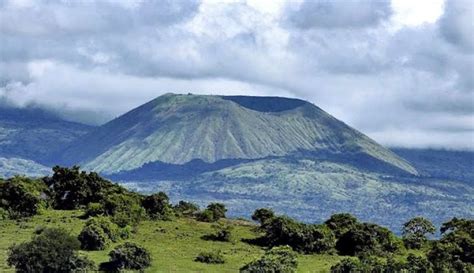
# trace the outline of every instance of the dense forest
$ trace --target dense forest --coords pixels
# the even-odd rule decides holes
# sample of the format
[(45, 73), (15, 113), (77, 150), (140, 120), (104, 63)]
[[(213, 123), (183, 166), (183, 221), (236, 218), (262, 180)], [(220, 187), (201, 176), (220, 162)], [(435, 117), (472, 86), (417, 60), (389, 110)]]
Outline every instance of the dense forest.
[[(113, 272), (125, 269), (142, 271), (150, 267), (155, 259), (163, 259), (167, 257), (154, 257), (148, 248), (130, 239), (140, 231), (138, 227), (143, 220), (156, 224), (178, 222), (184, 219), (211, 224), (212, 232), (203, 236), (200, 240), (222, 243), (218, 245), (241, 243), (255, 247), (262, 251), (258, 257), (240, 266), (240, 272), (296, 272), (302, 270), (299, 266), (301, 257), (305, 255), (328, 255), (326, 257), (338, 257), (328, 270), (335, 272), (474, 272), (474, 220), (454, 218), (437, 228), (427, 219), (420, 216), (408, 220), (402, 227), (402, 236), (398, 237), (391, 230), (373, 223), (365, 223), (346, 213), (334, 214), (323, 223), (315, 224), (303, 223), (282, 215), (278, 215), (270, 208), (257, 209), (251, 216), (252, 222), (240, 219), (226, 220), (226, 206), (220, 203), (211, 203), (204, 209), (184, 200), (172, 205), (166, 193), (161, 192), (150, 195), (137, 194), (105, 179), (93, 172), (89, 173), (82, 171), (78, 167), (66, 168), (57, 166), (53, 168), (53, 175), (39, 179), (34, 179), (18, 176), (0, 181), (0, 221), (23, 221), (53, 211), (79, 211), (78, 217), (84, 222), (78, 234), (73, 234), (60, 227), (37, 227), (31, 235), (31, 240), (18, 243), (12, 242), (2, 262), (18, 272), (72, 272), (94, 270)], [(191, 263), (226, 264), (230, 254), (217, 250), (197, 253)], [(87, 253), (109, 249), (108, 260), (103, 260), (98, 264), (88, 258)], [(242, 222), (251, 229), (253, 237), (242, 238), (237, 231)], [(314, 273), (319, 269), (314, 264)]]

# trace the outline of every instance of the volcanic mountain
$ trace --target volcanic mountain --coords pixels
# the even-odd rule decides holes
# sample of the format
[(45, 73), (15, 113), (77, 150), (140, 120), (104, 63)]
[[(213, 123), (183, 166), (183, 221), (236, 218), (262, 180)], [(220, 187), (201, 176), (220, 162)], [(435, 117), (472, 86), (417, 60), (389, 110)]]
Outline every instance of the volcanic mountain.
[(369, 138), (336, 119), (316, 106), (303, 100), (273, 97), (185, 95), (165, 94), (107, 123), (74, 142), (62, 154), (62, 159), (68, 164), (80, 164), (92, 170), (107, 174), (135, 170), (153, 162), (171, 165), (184, 165), (197, 160), (205, 164), (212, 164), (228, 160), (253, 160), (274, 157), (278, 158), (299, 155), (305, 155), (320, 158), (332, 158), (385, 170), (416, 174), (416, 170), (407, 162)]

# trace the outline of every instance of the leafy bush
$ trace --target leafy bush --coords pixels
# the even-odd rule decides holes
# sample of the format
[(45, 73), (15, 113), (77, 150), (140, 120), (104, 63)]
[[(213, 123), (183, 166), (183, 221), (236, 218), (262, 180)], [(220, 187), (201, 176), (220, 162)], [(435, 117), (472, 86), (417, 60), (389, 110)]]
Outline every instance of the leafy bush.
[(333, 214), (325, 223), (334, 233), (336, 237), (338, 240), (341, 236), (343, 234), (350, 230), (350, 229), (355, 227), (356, 224), (358, 224), (357, 218), (348, 213), (341, 213), (337, 214)]
[(9, 253), (7, 262), (9, 266), (14, 266), (17, 272), (48, 272), (52, 273), (67, 272), (75, 272), (94, 268), (94, 263), (85, 258), (78, 256), (76, 250), (79, 250), (79, 241), (62, 229), (44, 229), (40, 234), (33, 237), (32, 241), (19, 244), (9, 248)]
[(333, 234), (329, 228), (324, 225), (313, 225), (301, 223), (287, 217), (280, 216), (272, 219), (265, 225), (264, 230), (265, 234), (263, 238), (267, 245), (272, 246), (289, 245), (295, 250), (306, 253), (322, 253), (331, 250), (334, 246), (335, 239)]
[(125, 269), (138, 270), (143, 270), (151, 265), (151, 257), (149, 252), (144, 248), (137, 245), (133, 243), (128, 242), (118, 246), (112, 250), (109, 254), (109, 262), (103, 263), (100, 266), (101, 270), (110, 271), (116, 271)]
[(212, 264), (221, 264), (225, 263), (225, 260), (223, 256), (220, 252), (201, 252), (195, 259), (196, 263), (197, 262)]
[[(45, 184), (40, 180), (35, 180), (24, 177), (17, 176), (4, 181), (0, 182), (0, 208), (8, 212), (8, 217), (12, 218), (29, 217), (37, 214), (42, 209), (47, 207), (46, 193), (48, 190)], [(4, 216), (7, 213), (3, 212)]]
[(362, 265), (358, 259), (345, 258), (335, 265), (331, 267), (331, 273), (348, 273), (365, 272), (362, 270), (364, 270)]
[(180, 202), (176, 205), (173, 208), (176, 214), (182, 216), (192, 216), (196, 214), (199, 210), (199, 206), (193, 203), (184, 201), (178, 201)]
[(362, 223), (354, 226), (340, 237), (336, 244), (336, 248), (341, 255), (345, 255), (354, 256), (361, 255), (365, 256), (370, 255), (382, 255), (388, 252), (395, 252), (399, 250), (401, 246), (399, 239), (395, 237), (391, 231), (383, 227), (374, 224)]
[(275, 215), (272, 209), (266, 208), (262, 208), (255, 210), (252, 216), (251, 215), (252, 220), (259, 222), (261, 226), (263, 226), (276, 216)]
[(218, 203), (210, 203), (205, 210), (200, 213), (197, 217), (199, 221), (210, 222), (216, 222), (220, 219), (226, 217), (225, 214), (227, 210), (224, 204)]
[(86, 250), (102, 250), (106, 248), (110, 241), (107, 235), (102, 228), (98, 225), (94, 224), (95, 225), (88, 225), (83, 228), (78, 237), (78, 238), (81, 243), (81, 249)]
[(150, 195), (145, 197), (142, 202), (142, 205), (145, 209), (148, 215), (151, 219), (164, 220), (170, 220), (172, 217), (172, 209), (169, 200), (168, 196), (162, 192), (158, 192), (160, 193)]
[(103, 205), (100, 203), (89, 203), (86, 208), (84, 213), (85, 217), (93, 217), (103, 215), (105, 214), (105, 211)]
[(120, 230), (120, 229), (117, 224), (113, 223), (110, 219), (109, 217), (105, 217), (101, 216), (103, 217), (97, 217), (89, 219), (86, 223), (85, 226), (97, 226), (101, 228), (107, 236), (112, 242), (117, 242), (117, 240), (121, 237)]
[(297, 256), (295, 252), (288, 246), (282, 246), (280, 247), (275, 247), (263, 255), (261, 258), (251, 262), (240, 269), (240, 273), (253, 273), (270, 272), (289, 273), (296, 272), (297, 266)]
[(141, 221), (145, 216), (146, 214), (144, 209), (141, 205), (139, 196), (131, 193), (127, 194), (120, 193), (118, 194), (111, 194), (103, 199), (103, 203), (105, 214), (111, 216), (112, 221), (121, 227), (124, 227), (128, 225), (134, 225)]

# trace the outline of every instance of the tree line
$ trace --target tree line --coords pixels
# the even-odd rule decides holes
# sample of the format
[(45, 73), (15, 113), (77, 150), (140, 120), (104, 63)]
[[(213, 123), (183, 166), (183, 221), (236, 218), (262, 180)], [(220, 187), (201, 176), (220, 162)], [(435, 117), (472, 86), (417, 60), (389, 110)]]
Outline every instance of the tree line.
[[(9, 251), (8, 264), (15, 267), (18, 272), (69, 272), (97, 268), (90, 260), (78, 254), (77, 250), (104, 250), (113, 242), (126, 241), (134, 231), (137, 224), (144, 219), (163, 221), (172, 220), (177, 217), (189, 217), (201, 221), (214, 223), (214, 233), (204, 236), (205, 240), (232, 241), (232, 226), (218, 220), (226, 217), (226, 207), (220, 203), (212, 203), (202, 210), (195, 204), (183, 200), (173, 206), (166, 194), (162, 192), (149, 195), (138, 194), (100, 177), (97, 173), (81, 171), (79, 167), (68, 168), (56, 166), (53, 170), (53, 175), (39, 179), (32, 179), (19, 176), (0, 181), (0, 219), (30, 217), (48, 209), (65, 210), (83, 209), (85, 224), (77, 238), (60, 229), (47, 229), (37, 230), (31, 241), (12, 246)], [(436, 227), (426, 218), (416, 217), (406, 222), (402, 228), (402, 236), (398, 237), (387, 228), (371, 223), (360, 222), (356, 217), (346, 213), (334, 214), (322, 224), (309, 224), (300, 222), (283, 215), (277, 215), (269, 208), (256, 209), (251, 218), (259, 224), (255, 231), (259, 236), (245, 242), (258, 245), (267, 250), (262, 257), (242, 267), (240, 272), (295, 272), (297, 265), (297, 254), (329, 254), (348, 256), (330, 269), (333, 272), (474, 272), (474, 220), (454, 218), (440, 226), (441, 239), (431, 241), (427, 236), (436, 232)], [(104, 271), (115, 271), (123, 269), (143, 269), (151, 265), (151, 255), (145, 248), (130, 242), (123, 242), (109, 253), (109, 261), (100, 264), (99, 268)], [(208, 263), (225, 263), (225, 257), (219, 252), (205, 252), (198, 255), (194, 261)], [(404, 260), (396, 259), (397, 255), (412, 249), (419, 250), (419, 255), (411, 254)]]

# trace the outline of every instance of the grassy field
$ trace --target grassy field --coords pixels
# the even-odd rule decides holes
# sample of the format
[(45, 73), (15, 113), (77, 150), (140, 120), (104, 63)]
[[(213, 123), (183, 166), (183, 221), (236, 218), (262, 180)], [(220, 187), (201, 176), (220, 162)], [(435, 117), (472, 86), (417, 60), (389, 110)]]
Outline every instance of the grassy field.
[[(234, 242), (219, 242), (202, 240), (202, 236), (213, 232), (211, 224), (199, 222), (191, 219), (177, 219), (172, 221), (144, 221), (139, 224), (137, 231), (129, 240), (137, 243), (148, 249), (151, 253), (153, 261), (152, 266), (145, 272), (238, 272), (239, 268), (253, 259), (261, 256), (264, 251), (259, 247), (242, 242), (241, 238), (254, 238), (258, 235), (252, 231), (253, 227), (244, 221), (231, 220), (235, 227), (233, 231)], [(0, 220), (0, 272), (14, 272), (6, 263), (8, 247), (15, 243), (19, 243), (30, 240), (36, 228), (41, 227), (63, 227), (74, 235), (78, 235), (85, 221), (79, 218), (81, 211), (57, 211), (51, 210), (27, 220), (16, 221), (12, 220)], [(299, 255), (298, 260), (298, 272), (327, 272), (331, 266), (339, 261), (342, 257), (327, 255)], [(226, 258), (226, 263), (221, 265), (211, 265), (195, 262), (194, 258), (202, 251), (211, 251), (220, 250)], [(115, 245), (111, 245), (108, 249), (101, 251), (80, 251), (97, 264), (108, 260), (108, 253)]]

